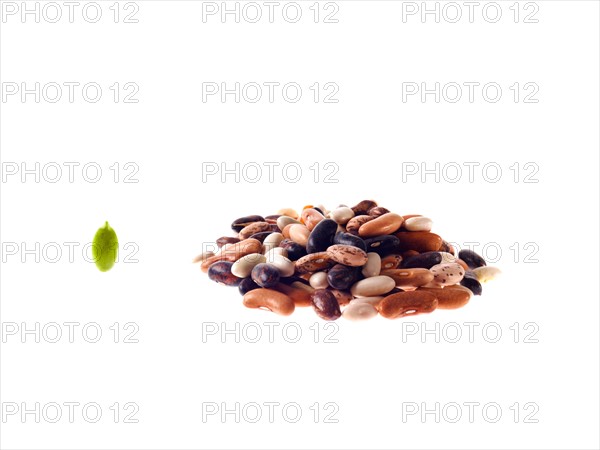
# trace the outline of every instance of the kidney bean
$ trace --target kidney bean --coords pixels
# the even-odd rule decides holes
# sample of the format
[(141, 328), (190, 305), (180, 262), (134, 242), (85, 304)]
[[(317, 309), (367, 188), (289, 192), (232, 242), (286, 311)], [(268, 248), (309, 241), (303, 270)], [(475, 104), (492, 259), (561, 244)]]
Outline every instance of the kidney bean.
[(289, 239), (285, 239), (280, 242), (279, 246), (287, 250), (287, 256), (290, 260), (295, 261), (307, 255), (307, 252), (305, 247)]
[(338, 319), (341, 315), (341, 310), (335, 295), (328, 290), (324, 290), (315, 290), (312, 295), (313, 307), (315, 311), (322, 319), (332, 321)]
[(308, 253), (312, 253), (325, 251), (328, 247), (332, 245), (334, 237), (338, 227), (338, 225), (333, 219), (324, 219), (319, 222), (316, 225), (310, 233), (306, 247)]
[(337, 232), (333, 239), (333, 244), (350, 245), (359, 248), (367, 253), (367, 247), (365, 241), (360, 237), (349, 233), (341, 232)]
[(251, 275), (253, 281), (260, 286), (264, 288), (268, 288), (274, 286), (279, 282), (280, 276), (280, 272), (276, 267), (271, 264), (267, 263), (260, 263), (255, 266), (252, 270)]
[(344, 290), (348, 289), (357, 281), (359, 276), (358, 272), (356, 268), (349, 267), (342, 264), (336, 264), (328, 271), (327, 276), (327, 281), (330, 286), (335, 289)]
[(393, 319), (415, 315), (421, 313), (429, 313), (436, 309), (438, 305), (438, 300), (436, 296), (429, 292), (417, 290), (418, 291), (404, 292), (396, 293), (385, 297), (380, 303), (378, 308), (381, 315), (386, 318)]
[(356, 205), (351, 208), (356, 216), (363, 215), (367, 215), (368, 211), (373, 208), (377, 206), (376, 202), (372, 200), (363, 200)]
[(249, 237), (257, 240), (262, 243), (263, 243), (266, 238), (273, 233), (271, 230), (267, 230), (269, 231), (264, 231), (253, 234), (250, 236)]
[(292, 314), (295, 309), (295, 303), (289, 296), (277, 291), (270, 289), (261, 288), (248, 291), (243, 298), (243, 304), (249, 308), (257, 308), (269, 310), (277, 314), (287, 316)]
[(386, 256), (389, 254), (396, 254), (400, 253), (399, 248), (399, 240), (396, 236), (390, 235), (381, 235), (383, 236), (372, 237), (374, 238), (365, 239), (365, 243), (367, 248), (366, 252), (373, 252), (378, 253), (381, 257)]
[(468, 249), (464, 249), (459, 251), (459, 258), (463, 261), (468, 265), (469, 269), (474, 269), (480, 267), (486, 266), (486, 261), (479, 255), (475, 252)]
[(231, 273), (231, 268), (234, 263), (227, 261), (219, 261), (211, 265), (208, 270), (208, 275), (209, 279), (222, 284), (229, 286), (238, 286), (242, 279), (237, 277)]
[(236, 237), (230, 237), (224, 236), (217, 239), (216, 242), (218, 248), (222, 248), (225, 244), (230, 244), (240, 242), (240, 239)]
[(242, 279), (238, 286), (239, 291), (242, 296), (246, 294), (248, 292), (252, 290), (260, 288), (260, 286), (255, 283), (251, 278), (252, 277), (248, 277)]
[(475, 295), (482, 295), (482, 286), (473, 273), (467, 270), (464, 277), (461, 281), (460, 284), (468, 289)]
[(255, 222), (263, 222), (266, 220), (262, 216), (256, 215), (251, 215), (249, 216), (242, 217), (232, 222), (231, 227), (233, 231), (240, 232), (244, 228), (249, 225)]
[(420, 268), (429, 269), (434, 266), (438, 264), (442, 263), (443, 256), (441, 252), (436, 251), (434, 252), (426, 252), (406, 259), (402, 261), (401, 266), (403, 268)]

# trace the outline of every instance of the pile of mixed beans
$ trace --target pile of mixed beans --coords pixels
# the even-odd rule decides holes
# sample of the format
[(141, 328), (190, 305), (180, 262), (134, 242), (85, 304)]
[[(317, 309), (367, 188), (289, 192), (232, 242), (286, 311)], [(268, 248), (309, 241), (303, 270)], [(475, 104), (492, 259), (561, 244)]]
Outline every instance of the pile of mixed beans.
[(265, 309), (284, 316), (292, 314), (296, 307), (311, 307), (324, 320), (335, 320), (342, 316), (351, 320), (363, 320), (379, 315), (391, 319), (432, 312), (436, 309), (457, 309), (467, 304), (473, 295), (481, 295), (483, 283), (498, 276), (499, 270), (486, 264), (484, 259), (473, 251), (464, 249), (457, 254), (452, 246), (432, 231), (432, 219), (419, 215), (398, 215), (370, 200), (364, 200), (352, 207), (342, 205), (330, 211), (321, 206), (306, 205), (300, 214), (289, 207), (269, 216), (251, 215), (234, 220), (231, 226), (237, 236), (217, 238), (218, 252), (205, 252), (194, 259), (211, 280), (229, 286), (237, 286), (246, 307)]

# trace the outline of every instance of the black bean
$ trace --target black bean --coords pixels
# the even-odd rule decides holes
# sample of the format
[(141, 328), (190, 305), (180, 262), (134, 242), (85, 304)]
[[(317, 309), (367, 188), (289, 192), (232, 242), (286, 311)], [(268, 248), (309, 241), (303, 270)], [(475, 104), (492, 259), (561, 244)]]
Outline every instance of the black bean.
[(378, 253), (381, 257), (386, 256), (390, 254), (401, 254), (400, 244), (400, 240), (396, 236), (392, 235), (384, 235), (364, 240), (367, 247), (366, 252), (373, 252)]
[(436, 251), (434, 252), (425, 252), (408, 258), (402, 261), (401, 266), (403, 268), (422, 268), (429, 269), (435, 265), (442, 263), (442, 254)]
[(469, 289), (475, 295), (482, 295), (482, 285), (470, 271), (467, 271), (464, 276), (460, 283), (463, 286)]
[(249, 216), (241, 217), (232, 222), (231, 227), (234, 231), (238, 232), (248, 225), (255, 222), (263, 222), (266, 220), (262, 216), (256, 215), (251, 215)]
[(357, 247), (366, 252), (367, 252), (367, 246), (364, 240), (360, 237), (350, 233), (343, 232), (339, 232), (335, 234), (333, 242), (334, 244), (349, 245)]
[(326, 251), (328, 247), (332, 245), (334, 236), (339, 225), (332, 219), (323, 219), (314, 227), (309, 236), (306, 248), (308, 253), (313, 253)]
[(328, 271), (327, 275), (327, 279), (330, 286), (335, 289), (341, 290), (345, 290), (349, 289), (351, 285), (355, 283), (358, 279), (358, 272), (357, 268), (351, 267), (346, 266), (342, 264), (336, 264)]
[(468, 249), (464, 249), (459, 252), (459, 258), (465, 262), (471, 270), (473, 269), (487, 265), (484, 259), (479, 255), (473, 251)]
[(279, 247), (283, 248), (287, 250), (287, 256), (291, 261), (295, 261), (308, 254), (305, 247), (289, 239), (283, 239), (279, 245)]
[(255, 289), (260, 288), (260, 286), (255, 283), (251, 278), (252, 277), (246, 277), (248, 278), (243, 278), (239, 285), (238, 286), (239, 291), (241, 295), (245, 295), (248, 292)]

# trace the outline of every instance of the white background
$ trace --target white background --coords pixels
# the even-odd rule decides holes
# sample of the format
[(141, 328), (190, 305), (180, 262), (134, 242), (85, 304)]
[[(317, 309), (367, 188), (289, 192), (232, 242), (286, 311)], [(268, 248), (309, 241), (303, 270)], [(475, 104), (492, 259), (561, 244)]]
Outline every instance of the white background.
[[(72, 263), (66, 249), (57, 264), (3, 251), (1, 279), (1, 399), (3, 407), (68, 402), (99, 403), (104, 416), (96, 423), (86, 422), (78, 408), (71, 424), (66, 406), (59, 422), (3, 413), (0, 434), (3, 448), (598, 448), (598, 111), (599, 8), (596, 2), (537, 1), (536, 23), (524, 23), (525, 5), (516, 24), (510, 2), (499, 2), (503, 16), (494, 24), (485, 19), (479, 6), (470, 24), (466, 5), (459, 23), (404, 15), (402, 1), (338, 1), (337, 23), (314, 23), (311, 2), (301, 2), (303, 17), (289, 24), (277, 9), (273, 24), (202, 18), (202, 2), (138, 1), (137, 23), (113, 23), (112, 2), (100, 2), (104, 16), (92, 25), (76, 9), (73, 23), (4, 15), (1, 27), (1, 83), (29, 83), (97, 82), (104, 92), (97, 104), (83, 100), (79, 89), (72, 104), (64, 97), (56, 103), (15, 95), (4, 98), (1, 107), (1, 154), (4, 171), (15, 164), (80, 162), (72, 184), (65, 173), (57, 183), (16, 175), (3, 180), (1, 194), (1, 241), (32, 249), (39, 244), (78, 242)], [(484, 285), (484, 293), (462, 308), (409, 319), (423, 329), (455, 323), (466, 333), (465, 321), (478, 323), (472, 343), (466, 335), (457, 343), (409, 335), (403, 322), (377, 318), (364, 324), (337, 320), (333, 343), (327, 343), (325, 324), (308, 308), (286, 318), (243, 308), (238, 291), (211, 283), (190, 259), (221, 235), (231, 235), (230, 221), (247, 214), (274, 214), (281, 207), (352, 205), (367, 197), (400, 214), (422, 213), (434, 219), (434, 231), (451, 241), (501, 249), (502, 278)], [(203, 102), (202, 83), (271, 82), (301, 84), (304, 96), (296, 104), (285, 101), (276, 89), (276, 100), (253, 103), (214, 96)], [(83, 259), (81, 249), (107, 219), (122, 243), (137, 246), (136, 263), (121, 262), (105, 274)], [(277, 408), (274, 422), (236, 423), (233, 415), (202, 417), (202, 404), (299, 403), (303, 414), (298, 423), (288, 423)], [(486, 101), (478, 88), (472, 103), (464, 96), (457, 103), (414, 95), (403, 102), (402, 85), (406, 83), (498, 83), (503, 89), (499, 102)], [(496, 424), (484, 418), (480, 405), (471, 424), (466, 405), (457, 424), (431, 415), (402, 416), (403, 407), (412, 402), (429, 408), (454, 402), (498, 403), (503, 415)], [(205, 162), (236, 164), (279, 162), (272, 183), (265, 169), (259, 182), (202, 175)], [(230, 327), (278, 322), (273, 344), (264, 336), (257, 344), (202, 334), (210, 321)], [(57, 343), (7, 333), (11, 322), (31, 328), (51, 322), (79, 322), (73, 344), (66, 335)], [(406, 176), (407, 163), (464, 167), (461, 178)], [(136, 83), (138, 103), (114, 102), (109, 85)], [(336, 83), (338, 103), (314, 102), (311, 84)], [(514, 82), (537, 84), (536, 103), (514, 102)], [(115, 161), (122, 168), (128, 161), (137, 165), (136, 183), (113, 182)], [(94, 161), (104, 169), (100, 181), (91, 184), (82, 177), (81, 166)], [(97, 322), (104, 333), (98, 343), (89, 343), (80, 335), (83, 324)], [(285, 180), (280, 167), (291, 162), (301, 165), (302, 177), (296, 184)], [(296, 344), (286, 341), (280, 327), (291, 321), (304, 333)], [(497, 343), (490, 343), (480, 330), (491, 322), (504, 333)], [(123, 423), (123, 404), (138, 404), (137, 423)], [(486, 162), (502, 168), (502, 177), (495, 183), (481, 172)], [(336, 423), (324, 423), (324, 403), (337, 403)], [(124, 343), (124, 324), (137, 323), (136, 343)], [(333, 184), (323, 182), (328, 161), (338, 165)], [(536, 404), (535, 424), (524, 421), (526, 402)], [(471, 183), (464, 163), (479, 162)], [(117, 424), (109, 407), (117, 401), (122, 411)], [(122, 332), (115, 344), (110, 326), (117, 321)], [(316, 424), (310, 405), (319, 402), (321, 414)], [(316, 183), (310, 166), (317, 163), (321, 169)], [(511, 405), (520, 403), (517, 424)], [(529, 184), (523, 178), (535, 168)]]

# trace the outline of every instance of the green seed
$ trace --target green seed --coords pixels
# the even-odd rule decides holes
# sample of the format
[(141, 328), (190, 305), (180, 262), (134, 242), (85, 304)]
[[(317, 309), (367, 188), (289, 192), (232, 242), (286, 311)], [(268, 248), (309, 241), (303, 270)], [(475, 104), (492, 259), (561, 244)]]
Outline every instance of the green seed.
[(100, 271), (105, 272), (112, 268), (117, 258), (118, 248), (118, 239), (114, 229), (109, 226), (107, 221), (104, 226), (98, 229), (94, 237), (92, 248), (92, 253), (96, 266)]

